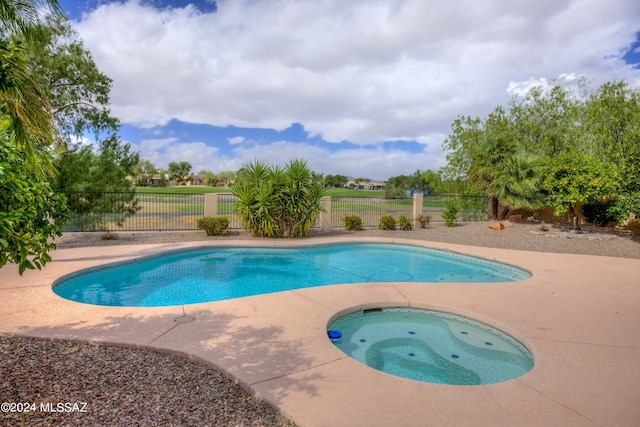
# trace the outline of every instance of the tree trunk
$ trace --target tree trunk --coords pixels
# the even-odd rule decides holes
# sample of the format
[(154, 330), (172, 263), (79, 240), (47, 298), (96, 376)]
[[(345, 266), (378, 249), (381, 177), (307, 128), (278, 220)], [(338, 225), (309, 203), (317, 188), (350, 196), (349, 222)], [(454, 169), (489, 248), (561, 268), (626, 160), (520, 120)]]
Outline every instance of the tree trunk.
[(574, 209), (573, 205), (569, 202), (569, 213), (572, 223), (573, 230), (577, 230), (576, 231), (581, 229), (579, 223), (579, 221)]
[(509, 212), (510, 212), (510, 208), (506, 207), (505, 207), (503, 212), (502, 213), (501, 217), (500, 215), (500, 220), (504, 220)]
[(498, 219), (498, 215), (499, 203), (498, 198), (494, 196), (492, 196), (491, 199), (491, 217), (497, 219)]

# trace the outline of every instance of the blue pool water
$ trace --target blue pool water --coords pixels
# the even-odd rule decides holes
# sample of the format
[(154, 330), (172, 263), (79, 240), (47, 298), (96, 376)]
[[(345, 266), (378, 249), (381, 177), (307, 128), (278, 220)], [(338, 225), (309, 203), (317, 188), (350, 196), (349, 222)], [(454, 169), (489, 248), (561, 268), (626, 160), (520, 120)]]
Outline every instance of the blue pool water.
[(329, 325), (330, 336), (342, 336), (331, 341), (345, 353), (363, 364), (390, 374), (419, 381), (455, 385), (476, 385), (497, 383), (521, 376), (533, 368), (533, 359), (525, 347), (510, 336), (485, 324), (463, 317), (443, 312), (406, 308), (385, 308), (380, 311), (374, 310), (350, 314), (339, 319)]
[(407, 245), (359, 243), (350, 243), (288, 248), (221, 247), (175, 251), (156, 256), (84, 270), (66, 277), (54, 283), (53, 291), (60, 296), (75, 301), (92, 304), (112, 306), (165, 306), (208, 302), (317, 286), (366, 282), (499, 282), (524, 280), (531, 276), (528, 272), (505, 264), (449, 252)]

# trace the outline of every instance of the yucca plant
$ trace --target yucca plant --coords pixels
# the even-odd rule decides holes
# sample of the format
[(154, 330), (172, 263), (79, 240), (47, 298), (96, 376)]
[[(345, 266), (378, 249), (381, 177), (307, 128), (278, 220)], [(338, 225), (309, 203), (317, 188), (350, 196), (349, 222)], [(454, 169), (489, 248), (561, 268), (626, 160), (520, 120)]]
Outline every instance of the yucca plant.
[(289, 162), (285, 167), (271, 166), (261, 161), (255, 161), (245, 166), (241, 171), (231, 190), (238, 199), (235, 206), (235, 211), (241, 219), (245, 229), (254, 236), (261, 237), (303, 237), (307, 236), (311, 227), (322, 210), (320, 200), (325, 191), (321, 183), (313, 181), (312, 173), (306, 161), (296, 159)]

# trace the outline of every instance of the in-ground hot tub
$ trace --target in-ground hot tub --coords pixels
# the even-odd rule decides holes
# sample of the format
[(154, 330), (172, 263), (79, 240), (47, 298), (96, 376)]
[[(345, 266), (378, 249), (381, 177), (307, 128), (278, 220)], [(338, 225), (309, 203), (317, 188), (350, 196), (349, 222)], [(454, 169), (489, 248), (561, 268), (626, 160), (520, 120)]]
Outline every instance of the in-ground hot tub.
[(534, 364), (533, 357), (524, 345), (509, 335), (486, 324), (464, 317), (445, 312), (411, 308), (393, 307), (361, 310), (343, 316), (331, 322), (328, 328), (328, 336), (335, 345), (349, 356), (366, 365), (389, 374), (420, 381), (456, 385), (480, 385), (502, 382), (524, 375), (532, 369)]

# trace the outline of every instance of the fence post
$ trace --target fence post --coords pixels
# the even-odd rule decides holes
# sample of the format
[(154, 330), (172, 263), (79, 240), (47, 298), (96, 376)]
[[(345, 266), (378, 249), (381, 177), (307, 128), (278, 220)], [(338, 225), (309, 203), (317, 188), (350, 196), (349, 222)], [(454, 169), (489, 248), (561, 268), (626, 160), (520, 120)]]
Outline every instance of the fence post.
[(217, 193), (205, 193), (204, 196), (204, 217), (217, 217), (217, 213), (218, 195)]
[(424, 196), (422, 192), (417, 192), (413, 194), (413, 212), (412, 210), (413, 217), (413, 221), (414, 229), (420, 228), (419, 218), (423, 213), (423, 204)]
[(331, 196), (323, 196), (321, 199), (321, 205), (323, 210), (320, 214), (320, 227), (321, 231), (331, 231), (332, 227), (332, 215), (331, 200)]

